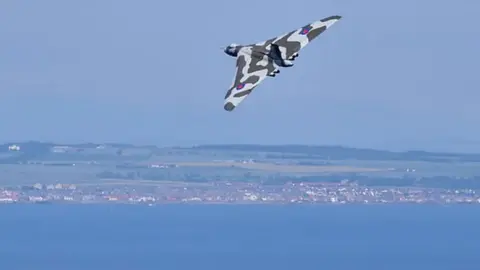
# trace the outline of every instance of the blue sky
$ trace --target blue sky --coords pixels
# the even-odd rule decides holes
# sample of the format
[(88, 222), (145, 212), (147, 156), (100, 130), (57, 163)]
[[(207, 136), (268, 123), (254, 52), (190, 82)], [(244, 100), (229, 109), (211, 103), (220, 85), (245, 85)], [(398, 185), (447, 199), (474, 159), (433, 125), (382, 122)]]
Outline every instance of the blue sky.
[[(395, 150), (416, 149), (458, 151), (480, 151), (479, 98), (480, 35), (478, 30), (480, 1), (441, 1), (425, 0), (383, 1), (379, 0), (303, 1), (289, 7), (276, 1), (129, 1), (122, 0), (80, 1), (38, 1), (16, 0), (0, 2), (0, 141), (32, 139), (67, 142), (124, 142), (175, 145), (206, 143), (298, 143), (382, 148)], [(301, 52), (295, 66), (263, 82), (232, 114), (223, 110), (223, 99), (234, 74), (235, 61), (218, 48), (231, 43), (250, 43), (264, 40), (330, 15), (342, 15), (342, 19)]]

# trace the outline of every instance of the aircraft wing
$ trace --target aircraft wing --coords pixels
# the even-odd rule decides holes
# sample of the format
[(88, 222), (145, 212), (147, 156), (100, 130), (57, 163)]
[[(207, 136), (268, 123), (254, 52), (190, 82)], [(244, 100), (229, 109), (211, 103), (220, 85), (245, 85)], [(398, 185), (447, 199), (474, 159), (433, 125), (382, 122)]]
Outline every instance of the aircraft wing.
[(275, 70), (275, 67), (273, 61), (263, 54), (253, 51), (251, 46), (245, 46), (240, 51), (237, 57), (236, 64), (236, 73), (231, 86), (225, 95), (224, 106), (225, 111), (233, 111), (254, 89), (257, 86), (264, 80), (269, 73)]
[(337, 16), (332, 16), (313, 22), (302, 27), (287, 33), (265, 41), (255, 44), (257, 46), (261, 46), (265, 48), (269, 47), (269, 45), (274, 44), (278, 45), (280, 50), (282, 54), (283, 59), (293, 60), (298, 55), (299, 51), (307, 45), (322, 33), (336, 22), (341, 19), (341, 16), (335, 15)]

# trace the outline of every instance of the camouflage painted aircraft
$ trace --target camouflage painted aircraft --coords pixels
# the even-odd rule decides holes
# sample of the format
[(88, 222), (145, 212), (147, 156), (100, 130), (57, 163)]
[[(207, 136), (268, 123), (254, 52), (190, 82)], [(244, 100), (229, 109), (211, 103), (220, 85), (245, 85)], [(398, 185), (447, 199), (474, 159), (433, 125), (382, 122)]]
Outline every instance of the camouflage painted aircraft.
[(299, 51), (342, 17), (340, 16), (331, 16), (320, 20), (313, 22), (293, 31), (271, 39), (254, 44), (248, 45), (239, 45), (234, 43), (224, 48), (224, 52), (228, 55), (236, 58), (236, 73), (231, 86), (227, 92), (225, 97), (224, 108), (227, 111), (233, 111), (267, 76), (274, 77), (280, 72), (279, 67), (293, 67), (293, 62), (299, 55)]

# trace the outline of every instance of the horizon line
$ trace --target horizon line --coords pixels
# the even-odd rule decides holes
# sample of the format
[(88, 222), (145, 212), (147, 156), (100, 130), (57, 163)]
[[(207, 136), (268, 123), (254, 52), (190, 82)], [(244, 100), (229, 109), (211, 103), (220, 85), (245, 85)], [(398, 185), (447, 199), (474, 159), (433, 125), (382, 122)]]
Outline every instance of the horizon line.
[(216, 143), (194, 144), (176, 145), (160, 146), (156, 144), (140, 144), (124, 142), (101, 142), (101, 143), (89, 141), (90, 142), (70, 142), (62, 143), (51, 141), (33, 140), (8, 141), (0, 142), (0, 144), (6, 145), (31, 143), (50, 144), (59, 146), (63, 145), (67, 146), (72, 145), (85, 145), (89, 144), (94, 145), (126, 145), (141, 148), (148, 148), (148, 147), (161, 149), (162, 148), (187, 148), (225, 146), (256, 146), (263, 147), (261, 146), (274, 147), (286, 147), (290, 146), (295, 147), (313, 147), (336, 148), (342, 148), (358, 150), (365, 150), (385, 152), (396, 153), (400, 153), (419, 152), (435, 154), (445, 154), (450, 155), (454, 154), (469, 155), (480, 155), (480, 153), (471, 153), (447, 151), (431, 151), (418, 149), (414, 149), (399, 151), (390, 150), (378, 148), (364, 147), (360, 147), (337, 144), (312, 144), (290, 143), (277, 143), (273, 144), (265, 143)]

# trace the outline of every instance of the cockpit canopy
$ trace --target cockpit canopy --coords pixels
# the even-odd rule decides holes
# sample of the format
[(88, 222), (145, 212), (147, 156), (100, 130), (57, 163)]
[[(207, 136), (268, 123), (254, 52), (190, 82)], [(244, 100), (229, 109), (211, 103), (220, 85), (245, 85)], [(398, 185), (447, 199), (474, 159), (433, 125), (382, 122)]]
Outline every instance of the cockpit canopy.
[(233, 43), (229, 45), (224, 49), (225, 53), (233, 57), (236, 57), (238, 54), (238, 49), (239, 45), (235, 43)]

